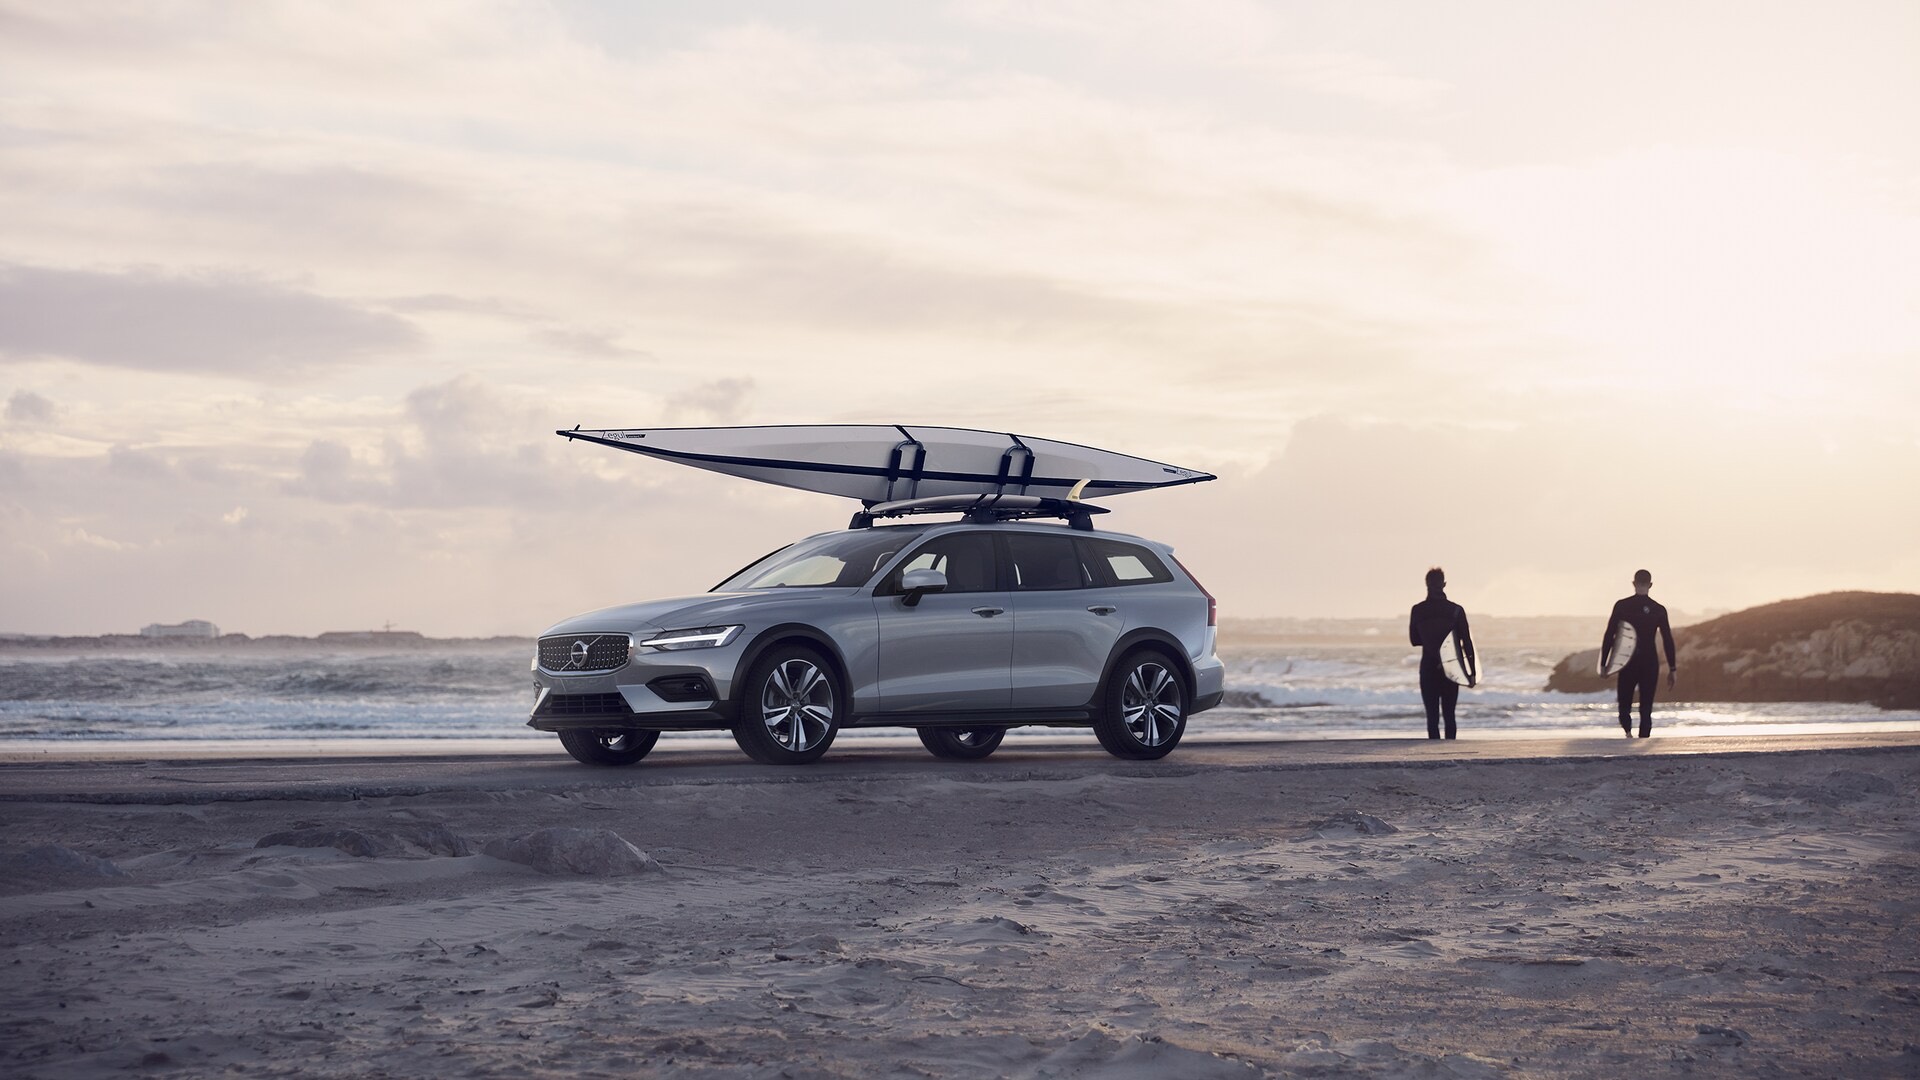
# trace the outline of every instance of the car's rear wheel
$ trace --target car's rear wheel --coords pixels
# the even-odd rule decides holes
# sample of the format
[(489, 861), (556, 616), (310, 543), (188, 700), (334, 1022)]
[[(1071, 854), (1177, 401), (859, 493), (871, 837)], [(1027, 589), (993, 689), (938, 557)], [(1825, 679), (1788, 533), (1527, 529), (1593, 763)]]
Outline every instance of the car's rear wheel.
[(732, 728), (736, 744), (757, 762), (782, 765), (803, 764), (817, 760), (831, 746), (847, 707), (846, 694), (834, 669), (819, 653), (803, 646), (781, 646), (769, 651), (752, 666), (740, 697), (740, 711)]
[(616, 766), (630, 765), (641, 760), (653, 749), (659, 737), (659, 732), (611, 729), (607, 730), (567, 730), (558, 733), (561, 742), (570, 755), (580, 762), (593, 765)]
[(998, 748), (1005, 736), (1006, 728), (990, 727), (964, 729), (927, 727), (918, 729), (919, 738), (928, 751), (940, 758), (974, 760), (986, 758)]
[(1161, 759), (1175, 748), (1183, 735), (1187, 716), (1187, 691), (1180, 676), (1166, 656), (1156, 651), (1144, 649), (1126, 654), (1111, 672), (1094, 730), (1103, 747), (1116, 757), (1138, 760)]

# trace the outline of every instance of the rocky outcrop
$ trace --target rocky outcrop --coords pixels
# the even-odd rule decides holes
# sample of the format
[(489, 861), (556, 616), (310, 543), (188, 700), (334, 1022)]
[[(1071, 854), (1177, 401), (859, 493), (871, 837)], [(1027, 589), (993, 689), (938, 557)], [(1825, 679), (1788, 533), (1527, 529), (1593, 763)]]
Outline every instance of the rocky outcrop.
[[(1825, 701), (1866, 703), (1888, 708), (1920, 708), (1920, 594), (1839, 592), (1763, 605), (1678, 630), (1680, 684), (1674, 696), (1682, 700), (1759, 702), (1780, 701)], [(1580, 693), (1610, 689), (1614, 681), (1596, 676), (1597, 648), (1568, 656), (1557, 665), (1546, 686), (1549, 691)]]

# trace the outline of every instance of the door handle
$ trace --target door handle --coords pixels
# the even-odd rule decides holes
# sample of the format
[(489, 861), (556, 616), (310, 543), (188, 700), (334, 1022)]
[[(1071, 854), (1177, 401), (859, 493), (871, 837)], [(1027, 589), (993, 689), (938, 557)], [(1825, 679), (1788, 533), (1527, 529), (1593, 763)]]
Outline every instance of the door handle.
[(1117, 606), (1106, 604), (1089, 605), (1086, 610), (1096, 615), (1104, 616), (1113, 614), (1117, 612)]
[(973, 613), (984, 618), (990, 618), (1003, 613), (1005, 609), (997, 607), (978, 607), (971, 610)]

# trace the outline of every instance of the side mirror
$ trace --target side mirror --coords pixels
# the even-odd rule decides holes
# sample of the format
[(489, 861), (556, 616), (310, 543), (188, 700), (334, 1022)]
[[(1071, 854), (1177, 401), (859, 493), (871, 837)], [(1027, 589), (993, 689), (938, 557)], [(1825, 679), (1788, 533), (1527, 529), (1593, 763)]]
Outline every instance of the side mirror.
[(922, 596), (928, 593), (943, 592), (948, 586), (947, 578), (943, 572), (933, 569), (922, 568), (905, 571), (901, 581), (900, 590), (903, 594), (903, 604), (908, 607), (916, 607)]

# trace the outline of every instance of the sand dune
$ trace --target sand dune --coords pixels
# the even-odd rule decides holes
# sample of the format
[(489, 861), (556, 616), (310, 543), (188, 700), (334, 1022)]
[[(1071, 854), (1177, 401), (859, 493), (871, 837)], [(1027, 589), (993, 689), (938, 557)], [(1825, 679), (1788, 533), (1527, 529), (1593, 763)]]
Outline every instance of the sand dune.
[[(1260, 1077), (1264, 1076), (1773, 1075), (1913, 1076), (1920, 1068), (1920, 750), (1310, 770), (1022, 779), (1008, 774), (813, 780), (785, 771), (754, 781), (547, 792), (465, 792), (335, 801), (264, 800), (180, 806), (9, 803), (0, 832), (9, 867), (0, 894), (0, 1066), (9, 1076), (260, 1075)], [(46, 844), (110, 861), (110, 867), (19, 852)], [(527, 865), (537, 847), (592, 872)], [(581, 831), (521, 845), (551, 827)]]

